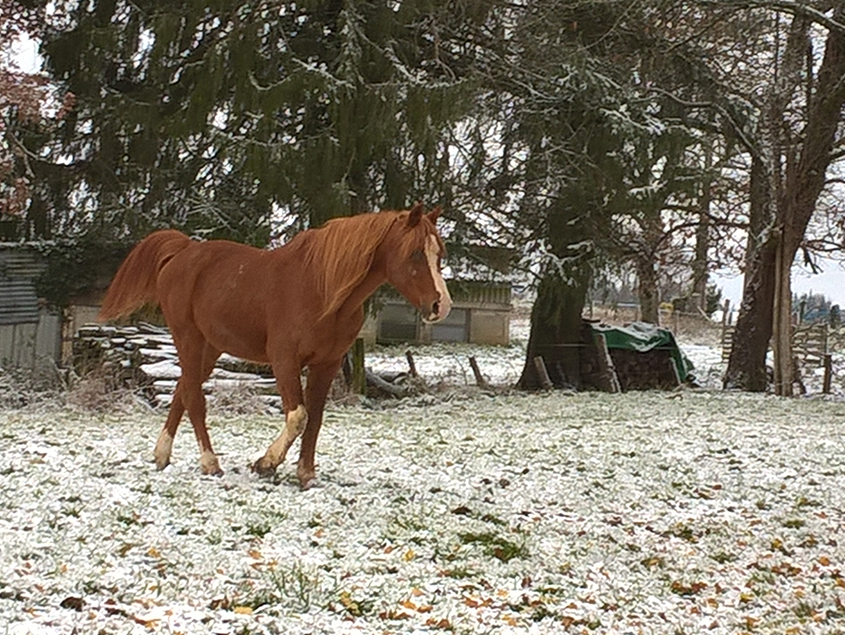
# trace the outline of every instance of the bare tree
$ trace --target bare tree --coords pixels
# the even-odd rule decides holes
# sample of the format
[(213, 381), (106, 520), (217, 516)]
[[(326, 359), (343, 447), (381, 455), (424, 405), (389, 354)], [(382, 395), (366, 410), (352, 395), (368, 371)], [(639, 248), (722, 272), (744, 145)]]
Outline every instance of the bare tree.
[[(778, 394), (792, 395), (791, 300), (790, 273), (796, 254), (802, 243), (832, 161), (845, 98), (845, 7), (839, 2), (828, 17), (819, 20), (812, 3), (788, 3), (794, 15), (786, 26), (787, 34), (782, 51), (776, 49), (774, 70), (761, 109), (761, 126), (751, 147), (752, 153), (751, 192), (752, 211), (745, 288), (731, 356), (725, 379), (725, 387), (757, 391), (765, 389), (765, 356), (770, 338), (775, 352), (775, 389)], [(814, 25), (827, 31), (824, 41), (824, 52), (818, 72), (814, 74), (814, 41), (810, 33)], [(769, 11), (784, 11), (784, 3), (753, 2)], [(774, 16), (776, 43), (781, 40), (781, 17)]]

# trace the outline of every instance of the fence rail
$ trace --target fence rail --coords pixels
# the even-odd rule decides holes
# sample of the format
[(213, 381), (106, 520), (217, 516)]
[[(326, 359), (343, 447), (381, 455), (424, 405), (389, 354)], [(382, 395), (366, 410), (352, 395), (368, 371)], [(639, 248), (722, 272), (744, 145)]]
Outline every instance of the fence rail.
[[(826, 323), (807, 323), (798, 325), (793, 328), (793, 354), (802, 365), (816, 367), (823, 366), (826, 355), (836, 352), (845, 352), (845, 329), (833, 329)], [(732, 348), (735, 326), (731, 324), (723, 324), (721, 334), (721, 350), (723, 363), (729, 360)]]

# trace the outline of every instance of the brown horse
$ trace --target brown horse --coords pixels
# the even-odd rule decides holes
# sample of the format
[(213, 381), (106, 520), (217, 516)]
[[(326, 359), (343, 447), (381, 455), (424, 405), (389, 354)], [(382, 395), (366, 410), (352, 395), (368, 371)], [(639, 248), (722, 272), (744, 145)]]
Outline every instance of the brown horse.
[[(284, 430), (252, 468), (261, 475), (272, 475), (299, 434), (303, 434), (297, 475), (304, 488), (315, 478), (315, 450), (328, 389), (364, 321), (363, 303), (382, 283), (389, 282), (432, 323), (444, 319), (451, 309), (451, 299), (440, 272), (440, 261), (446, 251), (435, 226), (440, 207), (427, 214), (419, 202), (409, 211), (371, 213), (329, 221), (323, 228), (304, 231), (278, 249), (263, 250), (228, 241), (195, 242), (176, 230), (157, 231), (140, 242), (121, 265), (106, 295), (99, 317), (102, 321), (127, 315), (146, 304), (159, 304), (172, 334), (182, 370), (168, 416), (153, 452), (158, 470), (169, 464), (174, 436), (186, 408), (200, 448), (200, 465), (204, 474), (222, 474), (206, 428), (206, 407), (202, 387), (222, 352), (252, 361), (271, 364), (286, 417)], [(300, 376), (304, 367), (309, 368), (304, 396)]]

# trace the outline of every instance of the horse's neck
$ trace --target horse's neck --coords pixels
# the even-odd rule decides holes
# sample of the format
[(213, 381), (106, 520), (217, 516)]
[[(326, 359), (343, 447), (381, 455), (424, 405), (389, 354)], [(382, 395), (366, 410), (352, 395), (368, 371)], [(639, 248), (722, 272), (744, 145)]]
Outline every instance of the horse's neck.
[(361, 308), (366, 300), (374, 293), (376, 289), (387, 281), (387, 276), (382, 267), (377, 267), (373, 266), (369, 271), (362, 281), (353, 290), (340, 307), (338, 311), (338, 315), (344, 315), (356, 311)]

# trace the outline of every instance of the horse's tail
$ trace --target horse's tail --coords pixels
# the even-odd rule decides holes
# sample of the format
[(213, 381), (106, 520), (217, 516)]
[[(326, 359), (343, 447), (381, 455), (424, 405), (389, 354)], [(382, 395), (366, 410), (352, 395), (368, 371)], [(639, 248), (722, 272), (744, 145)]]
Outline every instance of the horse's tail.
[(107, 292), (98, 316), (100, 322), (125, 316), (148, 304), (159, 304), (156, 292), (158, 276), (161, 270), (174, 255), (188, 247), (191, 241), (187, 236), (175, 230), (163, 230), (152, 233), (135, 246), (119, 268)]

